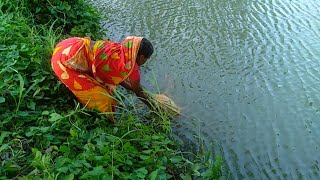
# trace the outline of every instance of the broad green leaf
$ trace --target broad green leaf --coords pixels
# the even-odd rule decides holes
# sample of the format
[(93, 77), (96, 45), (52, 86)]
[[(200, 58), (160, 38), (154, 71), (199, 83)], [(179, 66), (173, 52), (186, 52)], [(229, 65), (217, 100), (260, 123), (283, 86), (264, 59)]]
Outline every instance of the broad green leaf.
[(106, 136), (106, 137), (110, 142), (114, 142), (118, 139), (114, 136)]
[(27, 104), (27, 107), (31, 109), (31, 110), (35, 110), (35, 106), (36, 106), (35, 102), (31, 101)]
[(126, 164), (130, 165), (134, 165), (133, 164), (131, 160), (126, 160)]
[(64, 145), (63, 145), (61, 146), (60, 147), (60, 151), (65, 153), (69, 153), (70, 151), (69, 147), (68, 147)]
[(151, 158), (150, 156), (142, 155), (140, 155), (140, 158), (143, 160), (147, 160)]
[(74, 174), (70, 174), (66, 176), (62, 179), (65, 180), (73, 180), (74, 178)]
[(5, 131), (4, 130), (1, 134), (0, 139), (0, 144), (2, 144), (3, 140), (9, 135), (12, 133)]
[(83, 174), (80, 178), (81, 179), (89, 178), (98, 177), (101, 175), (105, 174), (105, 171), (103, 167), (101, 166), (97, 166), (99, 167), (95, 167), (92, 171), (89, 171)]
[(5, 102), (5, 98), (4, 97), (0, 97), (0, 103), (4, 103)]
[(170, 158), (170, 161), (173, 163), (178, 163), (182, 161), (182, 157), (178, 156), (174, 156), (176, 157)]
[(38, 6), (37, 8), (36, 6), (36, 13), (39, 13), (41, 9), (42, 8)]
[(49, 127), (30, 127), (30, 129), (26, 134), (26, 136), (30, 137), (31, 136), (36, 135), (34, 134), (39, 134), (41, 131), (41, 133), (45, 133), (49, 131), (48, 130), (51, 128)]
[(72, 162), (72, 165), (75, 167), (79, 167), (77, 168), (81, 167), (79, 168), (83, 167), (83, 164), (81, 160), (77, 160), (77, 161)]
[(104, 174), (102, 178), (103, 180), (107, 180), (116, 179), (111, 177), (113, 176), (107, 174), (105, 176)]
[(161, 138), (160, 136), (154, 135), (153, 134), (152, 139), (157, 140)]
[(51, 141), (55, 139), (57, 137), (51, 134), (44, 134), (44, 138), (47, 140)]
[(70, 133), (72, 137), (78, 137), (78, 133), (72, 129), (70, 129)]
[(0, 147), (0, 152), (1, 152), (6, 149), (8, 149), (9, 145), (7, 144), (5, 144)]
[(35, 156), (34, 160), (39, 160), (40, 161), (42, 156), (41, 152), (37, 149), (36, 148), (32, 148), (32, 152)]
[(114, 128), (113, 129), (113, 134), (116, 134), (118, 132), (118, 128), (116, 127)]
[[(158, 176), (159, 169), (156, 170), (150, 173), (149, 178), (151, 180), (156, 180)], [(159, 179), (159, 178), (158, 177), (158, 179)]]
[(105, 157), (103, 156), (94, 156), (94, 157), (96, 161), (100, 161)]
[(141, 178), (143, 178), (144, 179), (148, 173), (147, 169), (145, 167), (141, 167), (143, 168), (140, 168), (134, 171), (136, 172), (138, 177)]
[(92, 168), (91, 164), (87, 163), (89, 162), (84, 162), (83, 165), (84, 165), (88, 168)]
[(24, 134), (28, 137), (34, 136), (33, 135), (37, 132), (34, 131), (30, 131)]
[(67, 167), (63, 167), (55, 169), (59, 172), (63, 172), (64, 173), (68, 172), (69, 168)]
[(160, 159), (163, 164), (165, 164), (169, 161), (168, 160), (166, 156), (162, 157)]
[(49, 115), (50, 112), (48, 111), (44, 111), (43, 110), (42, 115)]
[(180, 174), (180, 176), (182, 179), (183, 180), (192, 180), (192, 177), (189, 175)]
[(23, 111), (18, 111), (18, 115), (22, 117), (26, 117), (30, 115), (29, 112)]
[(210, 177), (214, 174), (213, 173), (211, 169), (208, 169), (208, 170), (202, 173), (201, 174), (202, 177)]
[(65, 157), (61, 156), (55, 159), (55, 167), (57, 168), (61, 167), (66, 163), (68, 159)]
[(54, 122), (63, 118), (60, 114), (56, 113), (51, 113), (53, 114), (50, 114), (49, 122), (50, 120), (50, 122)]
[(40, 131), (44, 133), (45, 133), (51, 128), (49, 127), (40, 127)]
[(7, 167), (5, 168), (7, 172), (11, 173), (9, 174), (14, 173), (16, 173), (14, 174), (18, 173), (18, 172), (21, 168), (22, 167), (17, 164), (13, 164), (9, 166), (5, 166)]
[(142, 152), (142, 153), (146, 154), (150, 154), (154, 151), (152, 150), (145, 150), (143, 151)]

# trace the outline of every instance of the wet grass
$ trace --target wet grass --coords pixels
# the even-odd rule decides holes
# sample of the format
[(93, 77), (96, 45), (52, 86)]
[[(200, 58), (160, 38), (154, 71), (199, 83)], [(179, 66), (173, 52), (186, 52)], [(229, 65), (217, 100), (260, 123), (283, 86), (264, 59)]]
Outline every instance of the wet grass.
[[(96, 37), (102, 36), (102, 31), (96, 31), (80, 28), (81, 25), (100, 17), (90, 5), (88, 18), (78, 22), (76, 18), (67, 25), (66, 18), (77, 12), (71, 11), (67, 13), (57, 14), (61, 11), (70, 7), (77, 7), (85, 13), (84, 1), (70, 1), (70, 4), (55, 0), (48, 7), (50, 11), (45, 10), (47, 1), (35, 1), (29, 2), (21, 0), (10, 1), (6, 0), (0, 2), (0, 70), (0, 179), (159, 179), (218, 179), (225, 176), (221, 170), (224, 165), (221, 157), (212, 155), (213, 151), (207, 154), (202, 151), (197, 154), (181, 151), (180, 146), (171, 136), (171, 117), (164, 112), (156, 113), (148, 112), (135, 105), (136, 98), (129, 94), (115, 93), (120, 104), (116, 115), (118, 121), (114, 126), (106, 119), (105, 114), (87, 110), (76, 102), (74, 97), (56, 78), (50, 67), (50, 59), (54, 45), (61, 39), (66, 37), (65, 33), (77, 35), (91, 34)], [(41, 21), (37, 19), (39, 13), (46, 14), (48, 21)], [(56, 13), (50, 16), (47, 12)], [(94, 26), (99, 25), (97, 20)], [(30, 7), (34, 8), (30, 11)]]

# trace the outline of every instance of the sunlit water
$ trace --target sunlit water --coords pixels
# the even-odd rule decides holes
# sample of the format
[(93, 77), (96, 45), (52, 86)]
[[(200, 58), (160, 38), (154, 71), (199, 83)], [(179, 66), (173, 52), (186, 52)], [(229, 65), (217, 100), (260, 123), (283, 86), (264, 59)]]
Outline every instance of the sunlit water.
[(207, 144), (214, 140), (220, 143), (223, 155), (235, 179), (319, 179), (320, 143), (320, 80), (320, 1), (315, 0), (158, 0), (99, 0), (94, 3), (102, 7), (103, 11), (109, 18), (105, 25), (111, 40), (118, 41), (129, 35), (136, 35), (145, 36), (153, 42), (156, 51), (147, 67), (141, 69), (145, 84), (147, 80), (152, 78), (152, 68), (156, 76), (161, 90), (171, 97), (184, 108), (183, 115), (178, 121), (180, 125), (180, 133), (193, 141), (197, 139), (188, 134), (189, 130), (202, 136)]

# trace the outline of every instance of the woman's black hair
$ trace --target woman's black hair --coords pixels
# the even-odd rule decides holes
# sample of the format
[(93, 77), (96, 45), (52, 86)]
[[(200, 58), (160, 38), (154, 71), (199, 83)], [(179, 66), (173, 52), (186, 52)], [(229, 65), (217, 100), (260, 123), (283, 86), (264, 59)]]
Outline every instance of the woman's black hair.
[(153, 53), (154, 51), (153, 46), (149, 40), (145, 38), (144, 37), (141, 41), (140, 47), (138, 53), (138, 55), (144, 55), (145, 58), (150, 58), (150, 57)]

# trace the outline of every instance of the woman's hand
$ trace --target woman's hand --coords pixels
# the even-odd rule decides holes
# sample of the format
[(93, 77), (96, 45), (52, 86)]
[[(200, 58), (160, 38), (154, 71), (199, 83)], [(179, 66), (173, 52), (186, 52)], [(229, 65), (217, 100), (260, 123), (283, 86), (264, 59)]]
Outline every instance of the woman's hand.
[(129, 80), (126, 80), (122, 82), (121, 81), (120, 85), (129, 90), (133, 91), (132, 86), (131, 88), (131, 84)]
[(132, 80), (128, 79), (130, 80), (124, 81), (120, 84), (127, 89), (131, 90), (132, 91), (138, 96), (140, 100), (146, 104), (151, 110), (155, 110), (154, 109), (155, 106), (153, 105), (151, 97), (148, 96), (147, 93), (144, 92), (143, 88), (140, 83), (140, 80)]

